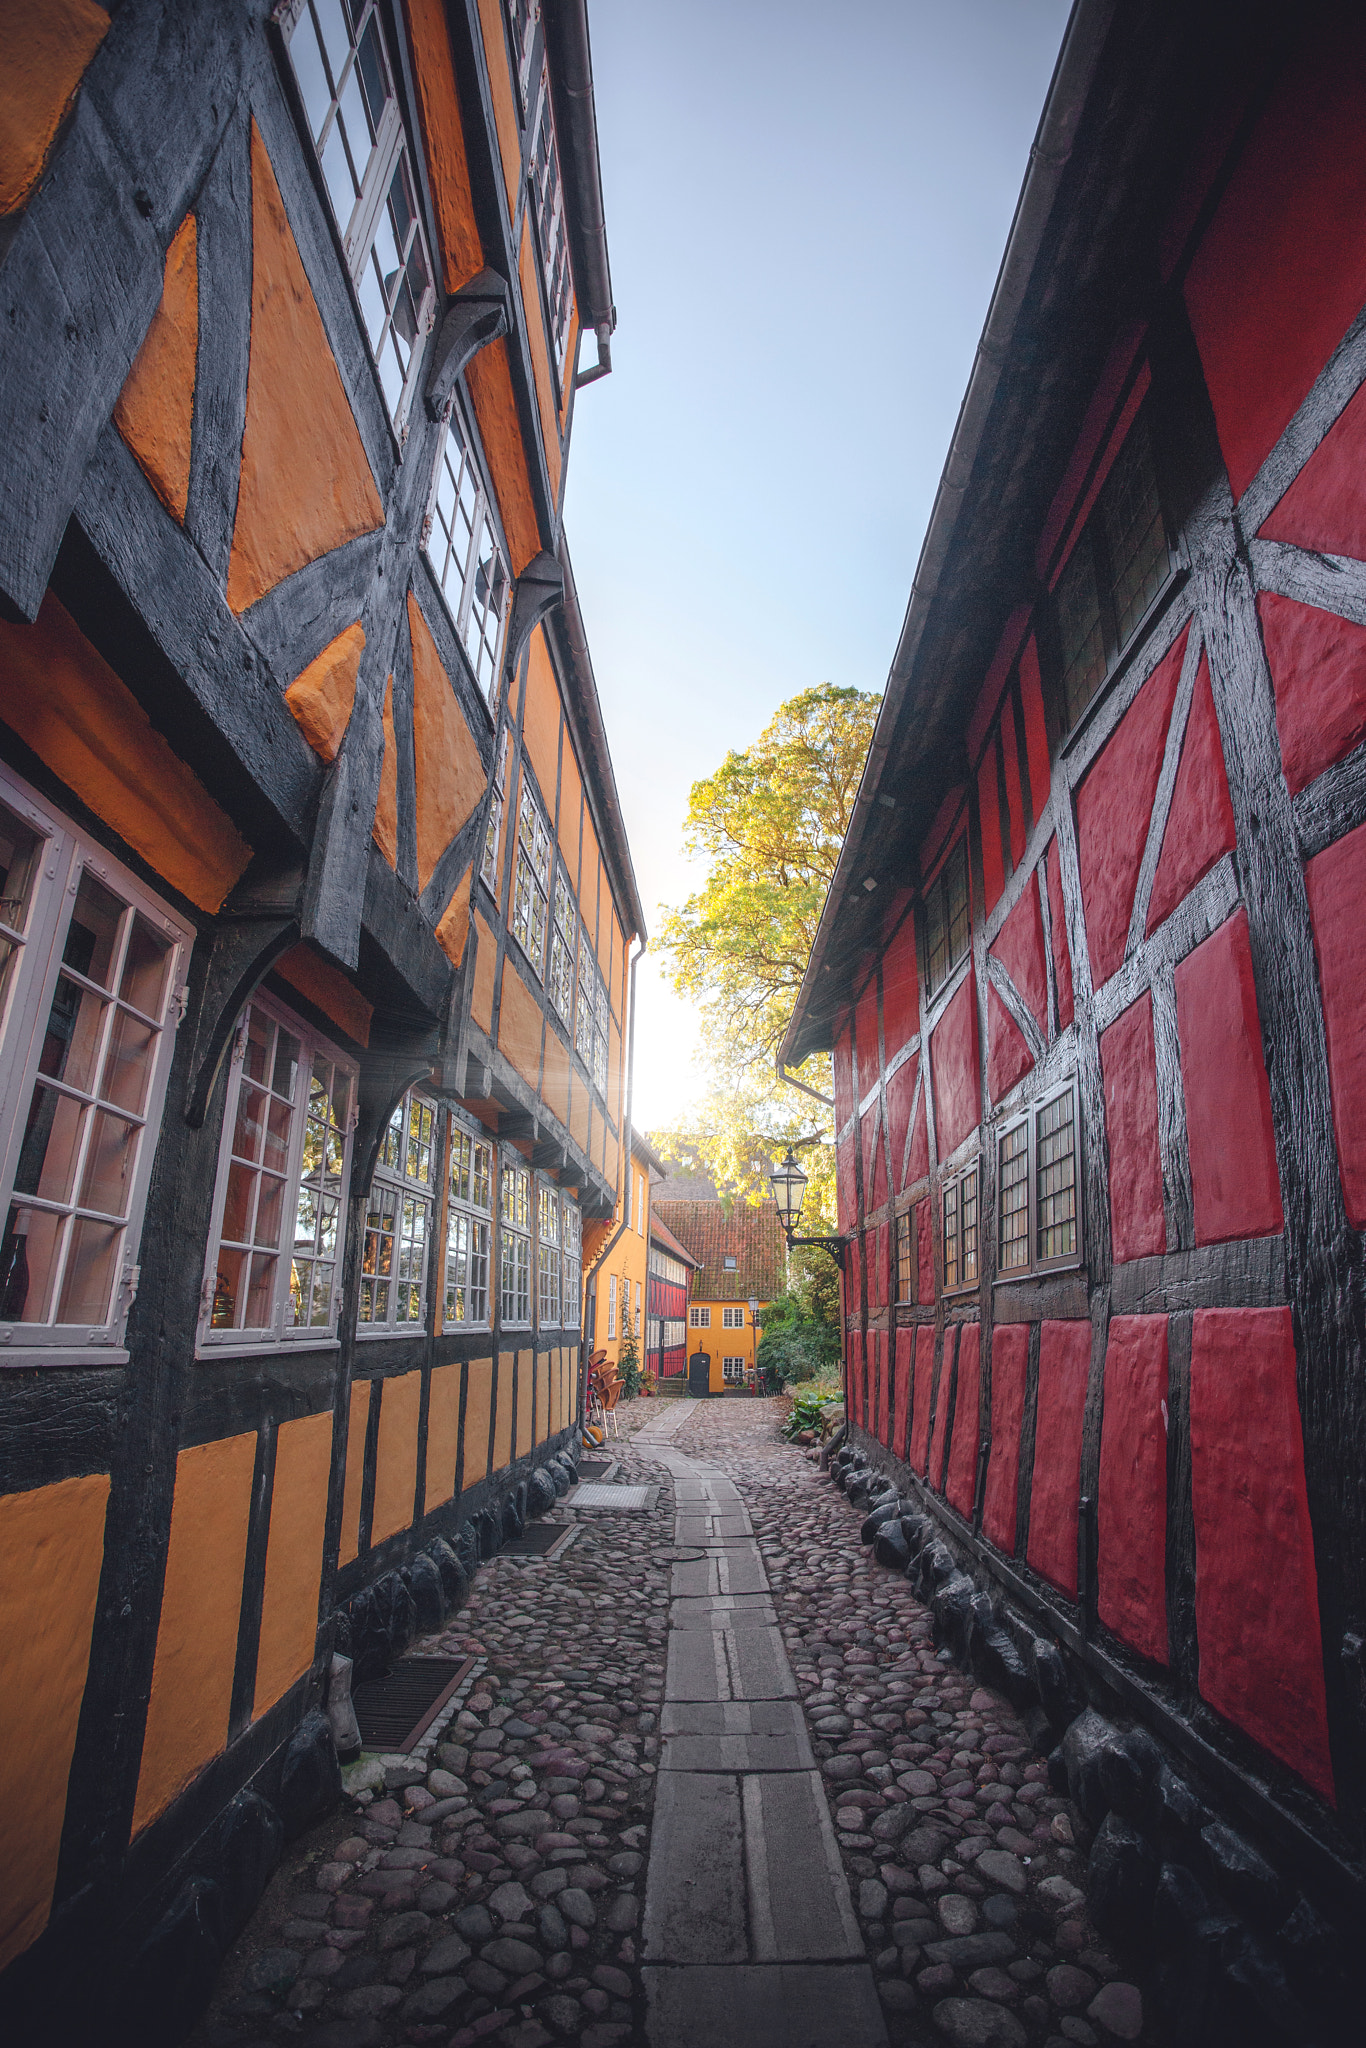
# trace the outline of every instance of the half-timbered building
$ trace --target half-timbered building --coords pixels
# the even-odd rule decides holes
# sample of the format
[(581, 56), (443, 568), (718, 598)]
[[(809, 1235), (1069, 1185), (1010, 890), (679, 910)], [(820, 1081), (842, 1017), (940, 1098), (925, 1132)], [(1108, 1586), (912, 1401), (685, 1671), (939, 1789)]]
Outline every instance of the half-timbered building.
[(525, 1510), (528, 1478), (570, 1442), (579, 1405), (583, 1245), (623, 1201), (630, 949), (644, 929), (560, 513), (576, 394), (609, 369), (613, 322), (584, 0), (120, 0), (24, 0), (0, 12), (0, 959), (0, 1726), (0, 2002), (13, 2040), (168, 2039), (187, 2019), (292, 1830), (314, 1813), (337, 1769), (322, 1711), (334, 1651), (372, 1671), (440, 1615)]
[(1115, 1726), (1148, 1731), (1109, 1776), (1084, 1769), (1096, 1723), (1063, 1748), (1098, 1836), (1091, 1910), (1123, 1909), (1119, 1931), (1168, 1945), (1172, 2013), (1193, 2040), (1222, 1999), (1287, 2040), (1319, 2037), (1298, 2001), (1319, 1995), (1317, 1917), (1360, 1907), (1366, 1798), (1366, 1537), (1360, 1477), (1366, 1462), (1366, 1063), (1361, 1026), (1366, 839), (1366, 36), (1356, 12), (1079, 3), (1069, 26), (931, 520), (855, 812), (782, 1057), (833, 1050), (848, 1407), (854, 1442), (898, 1481), (915, 1509), (885, 1554), (910, 1560), (949, 1640), (1063, 1733), (1089, 1701)]

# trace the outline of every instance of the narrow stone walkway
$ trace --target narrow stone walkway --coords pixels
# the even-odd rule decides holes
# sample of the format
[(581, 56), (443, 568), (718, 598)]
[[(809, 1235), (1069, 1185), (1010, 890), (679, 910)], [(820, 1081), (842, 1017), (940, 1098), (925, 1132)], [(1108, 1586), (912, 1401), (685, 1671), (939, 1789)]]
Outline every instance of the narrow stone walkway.
[(691, 1419), (694, 1404), (682, 1401), (635, 1433), (636, 1454), (663, 1465), (674, 1482), (675, 1542), (658, 1782), (645, 1896), (644, 1967), (649, 2048), (680, 2048), (703, 2041), (717, 2048), (881, 2048), (886, 2032), (758, 1543), (738, 1487), (713, 1464), (684, 1454), (671, 1440)]

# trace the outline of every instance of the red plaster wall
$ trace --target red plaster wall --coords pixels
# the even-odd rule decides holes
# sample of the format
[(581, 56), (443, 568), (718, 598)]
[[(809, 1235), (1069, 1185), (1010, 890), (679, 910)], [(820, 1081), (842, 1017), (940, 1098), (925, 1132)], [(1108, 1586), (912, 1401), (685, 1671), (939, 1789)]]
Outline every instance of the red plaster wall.
[(1260, 529), (1263, 536), (1323, 553), (1343, 555), (1359, 559), (1366, 557), (1366, 497), (1361, 488), (1362, 465), (1366, 460), (1366, 390), (1363, 386), (1348, 403)]
[(1167, 1250), (1159, 1140), (1154, 1038), (1151, 997), (1146, 991), (1100, 1037), (1109, 1157), (1109, 1190), (1114, 1262), (1118, 1263)]
[(942, 1493), (948, 1445), (949, 1400), (952, 1383), (952, 1371), (954, 1352), (954, 1332), (952, 1327), (946, 1330), (941, 1360), (928, 1469), (928, 1482), (937, 1491)]
[(911, 1417), (911, 1379), (914, 1333), (908, 1328), (895, 1332), (895, 1342), (892, 1449), (896, 1456), (906, 1459), (908, 1455), (908, 1435)]
[(1051, 944), (1057, 993), (1059, 1031), (1065, 1031), (1074, 1019), (1074, 1000), (1070, 953), (1060, 875), (1060, 857), (1057, 841), (1055, 837), (1049, 842), (1045, 863), (1049, 905)]
[(1362, 907), (1366, 900), (1366, 825), (1347, 834), (1306, 864), (1305, 877), (1319, 969), (1338, 1160), (1347, 1214), (1354, 1228), (1366, 1228), (1366, 1006), (1362, 1000)]
[(937, 1154), (942, 1161), (976, 1128), (980, 1120), (980, 1088), (978, 1068), (978, 1038), (975, 983), (970, 971), (949, 1004), (932, 1035), (931, 1069), (935, 1091)]
[(993, 736), (979, 766), (977, 779), (983, 855), (984, 889), (984, 914), (989, 914), (1001, 895), (1004, 883), (1003, 840), (1000, 814), (996, 740)]
[(1242, 495), (1366, 298), (1366, 25), (1355, 10), (1325, 10), (1289, 64), (1250, 138), (1188, 272), (1185, 293), (1235, 498)]
[(1166, 1582), (1167, 1422), (1165, 1410), (1168, 1382), (1167, 1323), (1165, 1316), (1124, 1316), (1111, 1319), (1107, 1344), (1098, 1503), (1098, 1613), (1103, 1623), (1138, 1652), (1165, 1666), (1168, 1661)]
[(971, 1518), (974, 1499), (979, 1438), (980, 1328), (975, 1322), (962, 1325), (959, 1342), (958, 1380), (946, 1486), (947, 1499), (964, 1517)]
[(1032, 876), (1015, 907), (1006, 918), (990, 951), (1000, 960), (1042, 1031), (1047, 1031), (1047, 985), (1043, 926), (1037, 876)]
[(1003, 707), (1000, 729), (1004, 765), (1009, 824), (1009, 843), (1012, 868), (1017, 867), (1023, 857), (1026, 840), (1025, 806), (1013, 705), (1009, 694)]
[(867, 1232), (866, 1241), (868, 1257), (867, 1278), (867, 1300), (870, 1308), (885, 1307), (888, 1300), (889, 1273), (888, 1262), (888, 1226), (883, 1222)]
[(1306, 1495), (1291, 1312), (1282, 1310), (1202, 1310), (1194, 1315), (1190, 1377), (1190, 1420), (1200, 1694), (1331, 1801), (1335, 1794), (1329, 1753), (1313, 1538)]
[(988, 1092), (993, 1103), (999, 1102), (1031, 1068), (1034, 1062), (1026, 1041), (992, 985), (988, 982), (987, 995), (988, 1055), (987, 1066)]
[(918, 1066), (918, 1059), (912, 1056), (886, 1083), (887, 1106), (893, 1189), (899, 1193), (904, 1185), (902, 1167), (905, 1156), (908, 1125), (914, 1100)]
[(918, 995), (914, 917), (908, 916), (888, 944), (882, 959), (883, 993), (883, 1027), (886, 1056), (889, 1063), (900, 1049), (915, 1035), (919, 1028)]
[(1206, 656), (1202, 654), (1146, 923), (1146, 932), (1150, 935), (1237, 840)]
[(1019, 674), (1026, 738), (1027, 764), (1034, 817), (1037, 821), (1043, 810), (1050, 790), (1051, 772), (1039, 663), (1035, 639), (1031, 636), (1020, 655)]
[(838, 1221), (840, 1232), (848, 1232), (853, 1226), (857, 1217), (855, 1174), (855, 1135), (851, 1132), (836, 1146), (837, 1198)]
[(860, 1124), (863, 1158), (864, 1213), (870, 1213), (879, 1208), (887, 1199), (887, 1181), (885, 1163), (885, 1150), (882, 1140), (881, 1102), (875, 1101), (873, 1106), (863, 1113)]
[(854, 1112), (855, 1104), (852, 1073), (852, 1033), (847, 1027), (835, 1036), (832, 1052), (833, 1079), (835, 1102), (835, 1116), (837, 1128), (842, 1130)]
[(1091, 1347), (1090, 1321), (1044, 1321), (1041, 1326), (1038, 1397), (1027, 1560), (1037, 1572), (1074, 1597), (1077, 1589), (1077, 1532), (1082, 1429)]
[(888, 1337), (883, 1331), (869, 1334), (873, 1353), (873, 1369), (876, 1386), (876, 1412), (875, 1433), (882, 1444), (889, 1446), (891, 1441), (889, 1403), (890, 1391), (888, 1365)]
[(903, 1189), (912, 1185), (928, 1173), (928, 1152), (927, 1115), (924, 1091), (922, 1087), (920, 1100), (916, 1108), (906, 1173), (903, 1183)]
[(966, 741), (968, 760), (976, 759), (985, 735), (994, 718), (1022, 640), (1028, 629), (1031, 613), (1028, 605), (1015, 608), (1004, 627), (968, 724)]
[(1175, 976), (1179, 1034), (1197, 1245), (1280, 1233), (1283, 1224), (1269, 1095), (1256, 1003), (1246, 913), (1240, 909), (1177, 966)]
[(1118, 729), (1085, 778), (1076, 800), (1079, 867), (1094, 986), (1099, 989), (1122, 964), (1138, 875), (1148, 831), (1168, 725), (1185, 649), (1186, 630), (1138, 693)]
[(915, 1205), (915, 1217), (917, 1260), (917, 1301), (923, 1305), (932, 1305), (935, 1298), (935, 1283), (931, 1207), (930, 1199), (926, 1198)]
[(991, 1367), (991, 1442), (984, 1495), (983, 1533), (1007, 1556), (1015, 1554), (1020, 1446), (1026, 1387), (1029, 1328), (1024, 1324), (998, 1324), (993, 1332)]
[(916, 1327), (913, 1378), (913, 1399), (910, 1455), (909, 1462), (913, 1471), (921, 1476), (925, 1474), (929, 1437), (930, 1407), (933, 1374), (935, 1334), (932, 1324), (923, 1324)]
[(1366, 734), (1366, 628), (1273, 593), (1263, 593), (1256, 600), (1275, 692), (1277, 724), (1287, 785), (1293, 795), (1356, 746)]

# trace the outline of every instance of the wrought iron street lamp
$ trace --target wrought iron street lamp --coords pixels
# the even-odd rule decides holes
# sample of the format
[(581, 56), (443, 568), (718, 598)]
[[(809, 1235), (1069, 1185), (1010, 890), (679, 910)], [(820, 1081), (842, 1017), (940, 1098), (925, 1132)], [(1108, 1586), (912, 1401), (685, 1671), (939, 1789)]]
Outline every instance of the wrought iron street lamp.
[(796, 1236), (799, 1225), (809, 1177), (802, 1168), (789, 1144), (783, 1161), (769, 1175), (776, 1205), (789, 1249), (801, 1245), (817, 1245), (829, 1252), (843, 1269), (847, 1240), (840, 1236)]

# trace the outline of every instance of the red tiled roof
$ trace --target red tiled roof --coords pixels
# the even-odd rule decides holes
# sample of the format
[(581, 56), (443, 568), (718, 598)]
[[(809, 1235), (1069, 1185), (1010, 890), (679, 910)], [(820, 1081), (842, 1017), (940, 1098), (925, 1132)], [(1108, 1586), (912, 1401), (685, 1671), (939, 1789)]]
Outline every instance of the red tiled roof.
[[(657, 1221), (666, 1224), (699, 1263), (691, 1282), (691, 1298), (701, 1301), (747, 1301), (754, 1296), (767, 1304), (783, 1289), (785, 1278), (785, 1246), (776, 1208), (768, 1203), (756, 1205), (737, 1200), (729, 1209), (719, 1200), (661, 1200), (657, 1196), (651, 1208)], [(735, 1270), (727, 1270), (724, 1263), (727, 1256), (736, 1258)]]
[(698, 1261), (659, 1218), (652, 1206), (650, 1229), (650, 1239), (691, 1266), (696, 1266)]

